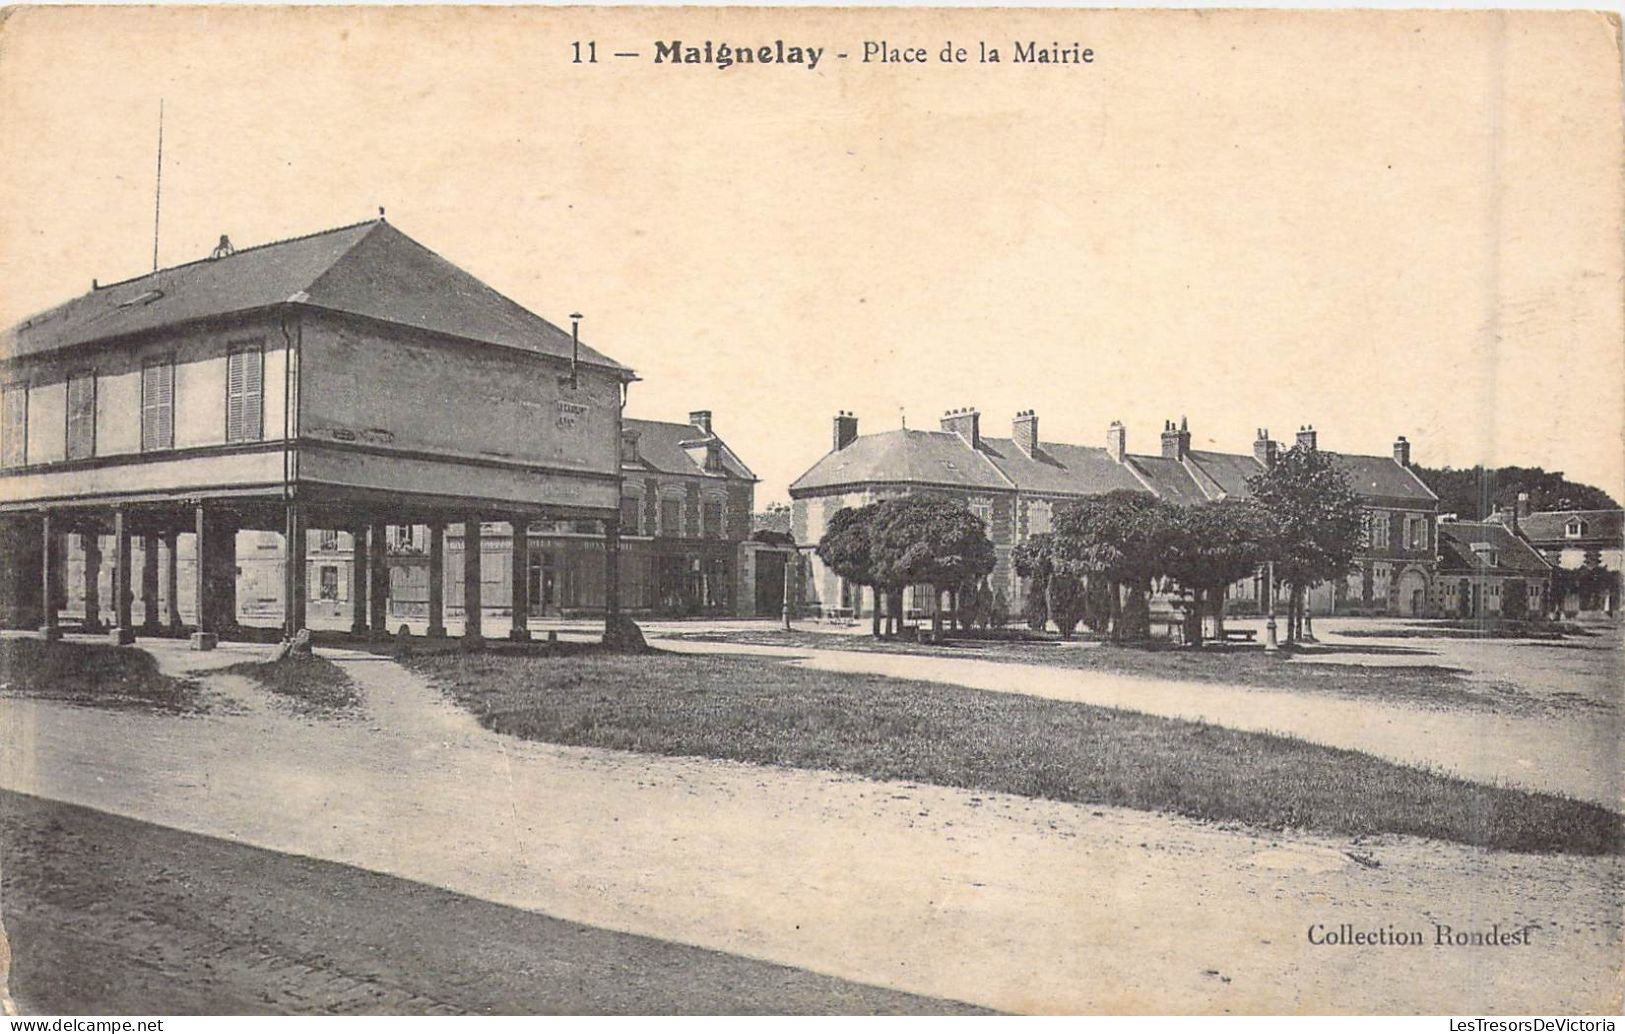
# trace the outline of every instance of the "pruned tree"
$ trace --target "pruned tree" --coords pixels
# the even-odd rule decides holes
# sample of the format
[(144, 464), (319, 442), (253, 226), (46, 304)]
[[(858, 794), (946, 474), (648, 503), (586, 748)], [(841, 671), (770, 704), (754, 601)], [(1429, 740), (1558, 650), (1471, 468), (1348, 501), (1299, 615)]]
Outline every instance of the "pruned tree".
[(1308, 590), (1327, 580), (1344, 577), (1351, 570), (1362, 536), (1360, 499), (1330, 454), (1297, 445), (1279, 458), (1270, 469), (1247, 480), (1253, 497), (1274, 522), (1274, 539), (1267, 557), (1275, 562), (1277, 578), (1289, 588), (1287, 642), (1296, 641), (1301, 635), (1304, 599)]
[(817, 555), (833, 572), (853, 584), (874, 589), (876, 598), (872, 614), (872, 634), (877, 638), (881, 636), (880, 573), (876, 565), (873, 544), (873, 533), (879, 504), (871, 504), (857, 508), (843, 508), (832, 516), (816, 548)]
[(1132, 490), (1118, 490), (1063, 506), (1055, 515), (1051, 536), (1052, 562), (1057, 569), (1104, 579), (1107, 585), (1108, 623), (1111, 637), (1116, 640), (1143, 638), (1149, 634), (1148, 614), (1144, 602), (1154, 580), (1164, 574), (1169, 540), (1178, 526), (1178, 511), (1174, 505)]
[(1030, 629), (1041, 630), (1053, 621), (1063, 640), (1072, 638), (1079, 621), (1085, 616), (1088, 576), (1079, 564), (1063, 561), (1058, 565), (1051, 534), (1039, 534), (1016, 546), (1012, 552), (1012, 562), (1018, 575), (1029, 580), (1026, 612)]
[(909, 584), (928, 584), (933, 590), (932, 637), (941, 638), (942, 595), (992, 572), (996, 560), (983, 521), (961, 504), (945, 498), (926, 495), (913, 495), (878, 503), (871, 536), (872, 562), (881, 583), (898, 590)]
[(1215, 619), (1215, 635), (1223, 637), (1223, 597), (1228, 586), (1252, 574), (1267, 557), (1278, 533), (1271, 513), (1254, 501), (1225, 500), (1178, 508), (1170, 533), (1166, 539), (1167, 552), (1163, 571), (1191, 594), (1191, 608), (1187, 628), (1187, 641), (1199, 646), (1203, 639), (1203, 615), (1212, 614)]

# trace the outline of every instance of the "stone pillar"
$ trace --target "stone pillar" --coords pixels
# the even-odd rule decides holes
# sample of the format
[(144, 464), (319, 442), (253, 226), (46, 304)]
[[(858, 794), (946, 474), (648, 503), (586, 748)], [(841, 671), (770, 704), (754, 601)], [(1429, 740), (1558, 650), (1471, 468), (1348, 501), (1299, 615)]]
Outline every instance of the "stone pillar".
[(142, 631), (148, 635), (155, 635), (160, 631), (159, 602), (159, 535), (149, 533), (142, 536), (142, 556), (141, 579), (143, 610)]
[(284, 632), (286, 638), (291, 639), (306, 626), (307, 576), (306, 551), (306, 522), (301, 504), (290, 500), (286, 505), (285, 511)]
[(165, 533), (163, 540), (165, 549), (164, 576), (165, 593), (167, 606), (167, 624), (172, 631), (178, 631), (183, 627), (180, 611), (178, 589), (178, 555), (179, 533), (172, 531)]
[(369, 583), (368, 570), (367, 532), (364, 525), (358, 525), (348, 530), (352, 540), (351, 598), (352, 608), (352, 635), (365, 635), (368, 630), (367, 588)]
[(481, 534), (480, 519), (478, 515), (470, 515), (464, 519), (464, 556), (463, 560), (465, 629), (463, 637), (464, 648), (477, 649), (483, 645), (482, 627), (481, 570)]
[(136, 641), (132, 617), (133, 589), (131, 582), (132, 564), (132, 547), (128, 514), (122, 507), (114, 512), (114, 566), (112, 580), (112, 590), (114, 598), (114, 626), (110, 632), (110, 640), (120, 645), (130, 644)]
[(200, 502), (195, 507), (195, 551), (194, 594), (197, 617), (196, 630), (189, 639), (193, 650), (212, 650), (217, 644), (216, 617), (212, 612), (212, 605), (214, 601), (210, 598), (206, 560), (212, 547), (209, 539), (205, 506)]
[(101, 630), (99, 595), (99, 585), (101, 556), (99, 532), (94, 529), (80, 532), (83, 562), (84, 631), (95, 632)]
[(620, 526), (618, 520), (605, 520), (604, 525), (605, 551), (605, 585), (606, 631), (612, 629), (620, 617), (619, 555), (620, 549)]
[(62, 634), (58, 621), (56, 583), (56, 568), (59, 561), (55, 542), (56, 536), (51, 515), (45, 512), (41, 518), (42, 547), (41, 556), (41, 590), (42, 614), (40, 630), (42, 637), (49, 640), (60, 639)]
[(428, 523), (429, 545), (428, 591), (428, 622), (427, 635), (436, 638), (444, 637), (446, 633), (444, 621), (444, 523), (438, 520)]
[(386, 524), (375, 522), (370, 526), (368, 560), (370, 581), (369, 596), (370, 628), (374, 636), (383, 637), (388, 636), (387, 619), (387, 610), (389, 579), (386, 546)]
[(511, 598), (512, 625), (509, 634), (509, 639), (515, 641), (528, 641), (530, 637), (528, 629), (529, 607), (528, 582), (528, 521), (516, 517), (511, 522), (512, 535), (511, 568), (512, 591)]

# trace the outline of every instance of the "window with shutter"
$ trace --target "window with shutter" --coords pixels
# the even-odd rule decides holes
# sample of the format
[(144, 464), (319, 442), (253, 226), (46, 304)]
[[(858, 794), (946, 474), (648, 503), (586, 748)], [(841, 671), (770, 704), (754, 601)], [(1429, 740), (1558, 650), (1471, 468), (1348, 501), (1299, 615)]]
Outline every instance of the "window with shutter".
[(263, 381), (263, 345), (255, 344), (234, 346), (228, 355), (227, 398), (227, 442), (259, 441), (263, 435), (262, 419)]
[(174, 373), (172, 361), (166, 359), (147, 363), (143, 368), (142, 385), (142, 451), (173, 448), (173, 429)]
[(70, 375), (67, 385), (67, 413), (66, 454), (68, 459), (89, 458), (95, 454), (95, 415), (96, 383), (95, 374)]
[(0, 393), (0, 464), (7, 466), (22, 466), (26, 462), (27, 390), (26, 384), (6, 385)]

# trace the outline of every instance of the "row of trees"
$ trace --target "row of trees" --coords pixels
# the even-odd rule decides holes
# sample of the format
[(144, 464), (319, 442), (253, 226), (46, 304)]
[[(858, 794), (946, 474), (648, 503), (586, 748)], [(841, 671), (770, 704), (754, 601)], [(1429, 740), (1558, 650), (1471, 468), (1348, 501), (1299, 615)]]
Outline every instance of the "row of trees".
[[(1160, 581), (1173, 581), (1187, 593), (1187, 642), (1201, 643), (1204, 614), (1215, 617), (1216, 634), (1221, 635), (1224, 589), (1273, 560), (1277, 577), (1286, 590), (1288, 642), (1301, 636), (1305, 594), (1313, 585), (1348, 574), (1361, 536), (1359, 499), (1327, 454), (1296, 447), (1248, 483), (1252, 498), (1182, 506), (1133, 491), (1117, 491), (1064, 506), (1055, 513), (1051, 531), (1019, 544), (1012, 554), (1017, 573), (1030, 580), (1025, 616), (1037, 628), (1053, 622), (1065, 638), (1081, 623), (1116, 640), (1143, 638), (1150, 633), (1149, 595)], [(983, 581), (993, 567), (993, 551), (980, 520), (956, 503), (925, 496), (913, 496), (837, 512), (817, 549), (824, 562), (848, 581), (873, 588), (886, 602), (888, 632), (901, 618), (901, 593), (906, 584), (930, 584), (938, 595), (987, 592)], [(873, 632), (882, 635), (881, 607), (876, 608)], [(933, 633), (940, 634), (940, 607), (934, 608)]]

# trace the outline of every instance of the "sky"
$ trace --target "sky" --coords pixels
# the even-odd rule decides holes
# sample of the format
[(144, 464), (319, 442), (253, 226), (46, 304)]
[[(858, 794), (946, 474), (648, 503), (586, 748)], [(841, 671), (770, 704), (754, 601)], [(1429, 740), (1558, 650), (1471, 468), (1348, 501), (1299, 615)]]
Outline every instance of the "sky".
[[(679, 421), (698, 408), (761, 478), (758, 503), (785, 499), (787, 484), (828, 450), (835, 411), (856, 411), (862, 432), (933, 426), (946, 408), (979, 407), (984, 433), (1004, 437), (1017, 410), (1037, 410), (1042, 439), (1103, 445), (1109, 421), (1127, 423), (1130, 452), (1156, 452), (1163, 420), (1188, 418), (1195, 447), (1247, 451), (1257, 427), (1285, 440), (1311, 422), (1326, 449), (1385, 454), (1403, 433), (1420, 464), (1538, 464), (1625, 496), (1625, 207), (1618, 25), (1599, 14), (810, 10), (806, 9), (11, 9), (0, 35), (0, 323), (151, 266), (157, 107), (165, 105), (161, 265), (205, 257), (223, 232), (241, 247), (371, 218), (382, 205), (396, 227), (557, 324), (581, 310), (584, 340), (638, 371), (627, 415)], [(671, 66), (651, 62), (656, 40), (823, 46), (820, 65)], [(1095, 52), (1091, 65), (1012, 65), (1013, 40), (1076, 43)], [(864, 41), (926, 48), (927, 64), (862, 63)], [(598, 41), (598, 64), (572, 64), (573, 41)], [(972, 52), (964, 65), (935, 60), (948, 41)], [(974, 60), (982, 40), (1004, 52), (998, 66)]]

